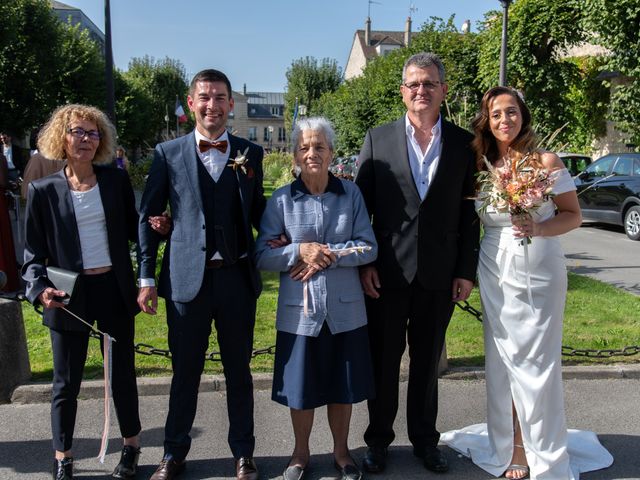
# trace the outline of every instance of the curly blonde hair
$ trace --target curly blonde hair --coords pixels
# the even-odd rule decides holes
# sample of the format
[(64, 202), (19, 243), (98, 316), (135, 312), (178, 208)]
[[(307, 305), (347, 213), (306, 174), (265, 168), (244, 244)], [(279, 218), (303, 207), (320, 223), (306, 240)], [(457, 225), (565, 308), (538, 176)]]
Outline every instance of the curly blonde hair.
[(97, 125), (100, 136), (100, 141), (93, 160), (93, 164), (107, 164), (113, 161), (116, 143), (116, 132), (113, 125), (105, 113), (95, 107), (79, 104), (69, 104), (57, 108), (39, 134), (37, 144), (39, 150), (46, 158), (55, 159), (67, 159), (65, 149), (67, 132), (73, 119), (80, 119), (93, 122)]

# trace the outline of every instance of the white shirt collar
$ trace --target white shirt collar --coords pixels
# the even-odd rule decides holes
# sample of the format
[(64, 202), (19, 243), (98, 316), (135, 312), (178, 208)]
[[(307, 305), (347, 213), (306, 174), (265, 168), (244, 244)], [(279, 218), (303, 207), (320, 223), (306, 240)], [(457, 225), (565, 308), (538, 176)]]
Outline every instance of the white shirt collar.
[[(405, 116), (405, 128), (407, 136), (414, 137), (415, 132), (415, 128), (412, 124), (409, 118), (407, 113)], [(436, 137), (440, 134), (442, 125), (441, 116), (440, 114), (434, 126), (432, 127), (431, 132), (432, 136)]]

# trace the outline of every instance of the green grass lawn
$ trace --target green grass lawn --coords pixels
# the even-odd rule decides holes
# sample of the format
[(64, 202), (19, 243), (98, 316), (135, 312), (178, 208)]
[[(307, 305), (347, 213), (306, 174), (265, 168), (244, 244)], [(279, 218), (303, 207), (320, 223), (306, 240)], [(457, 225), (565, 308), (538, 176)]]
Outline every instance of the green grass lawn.
[[(581, 349), (618, 349), (628, 346), (640, 345), (640, 298), (603, 283), (581, 276), (569, 274), (569, 289), (565, 316), (563, 345)], [(482, 332), (482, 324), (469, 314), (456, 308), (447, 335), (447, 350), (450, 366), (482, 366), (484, 362)], [(41, 319), (28, 303), (24, 303), (23, 308), (33, 380), (47, 380), (51, 378), (51, 356), (48, 329), (41, 324)], [(254, 346), (255, 350), (275, 344), (275, 312), (277, 299), (278, 277), (276, 273), (263, 273), (264, 289), (258, 302)], [(164, 303), (161, 299), (157, 316), (141, 314), (136, 317), (136, 342), (148, 344), (160, 349), (168, 349), (167, 341)], [(158, 356), (136, 355), (136, 364), (139, 376), (162, 376), (171, 374), (170, 359)], [(89, 356), (85, 370), (85, 378), (99, 378), (103, 372), (98, 340), (91, 339)], [(640, 363), (640, 355), (605, 359), (587, 359), (579, 357), (563, 357), (564, 364), (607, 364), (619, 362)], [(252, 360), (252, 367), (255, 372), (267, 372), (273, 369), (273, 355), (259, 355)], [(207, 361), (204, 373), (221, 373), (222, 369), (220, 363)], [(480, 311), (480, 305), (478, 292), (475, 288), (469, 303)], [(210, 351), (217, 351), (217, 346), (214, 333), (210, 340)]]

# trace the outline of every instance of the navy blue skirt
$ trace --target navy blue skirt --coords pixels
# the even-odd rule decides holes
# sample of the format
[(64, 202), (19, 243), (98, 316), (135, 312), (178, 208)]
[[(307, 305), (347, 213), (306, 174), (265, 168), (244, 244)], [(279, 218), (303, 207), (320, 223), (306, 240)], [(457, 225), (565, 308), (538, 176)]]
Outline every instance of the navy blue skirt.
[(320, 333), (316, 338), (277, 331), (275, 360), (272, 393), (272, 400), (294, 409), (311, 409), (333, 403), (352, 404), (373, 398), (375, 393), (367, 325), (354, 330), (332, 335), (325, 321)]

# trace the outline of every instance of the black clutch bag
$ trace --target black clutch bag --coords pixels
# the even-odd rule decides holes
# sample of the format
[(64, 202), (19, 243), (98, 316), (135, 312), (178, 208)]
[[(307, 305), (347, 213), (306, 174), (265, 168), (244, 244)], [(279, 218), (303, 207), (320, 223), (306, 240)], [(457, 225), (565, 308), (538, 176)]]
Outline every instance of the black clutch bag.
[(68, 305), (72, 298), (75, 290), (79, 273), (56, 267), (48, 266), (46, 269), (48, 278), (54, 288), (64, 291), (67, 294), (63, 297), (56, 297), (56, 300), (66, 305)]

